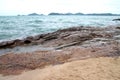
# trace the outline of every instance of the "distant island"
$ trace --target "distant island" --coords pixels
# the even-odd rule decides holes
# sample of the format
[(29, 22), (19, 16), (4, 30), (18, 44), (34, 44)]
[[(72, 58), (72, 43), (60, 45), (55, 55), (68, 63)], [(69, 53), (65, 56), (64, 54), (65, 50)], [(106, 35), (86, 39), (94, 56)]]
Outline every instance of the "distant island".
[(43, 15), (43, 14), (31, 13), (32, 14), (28, 14), (28, 16), (39, 16)]
[[(120, 14), (116, 14), (108, 13), (94, 13), (86, 14), (78, 12), (79, 13), (62, 13), (52, 12), (47, 15), (82, 15), (95, 16), (120, 16)], [(27, 15), (16, 15), (19, 16), (41, 16), (45, 14), (32, 13), (31, 13)]]
[(40, 16), (44, 14), (31, 13), (27, 15), (22, 15), (18, 14), (17, 16)]
[(74, 13), (76, 14), (70, 13), (56, 13), (52, 12), (52, 13), (47, 14), (50, 15), (85, 15), (82, 13)]
[(92, 13), (88, 14), (80, 13), (56, 13), (52, 12), (52, 13), (47, 14), (50, 15), (83, 15), (96, 16), (120, 16), (120, 14), (116, 14), (108, 13)]
[(84, 14), (86, 15), (99, 16), (120, 16), (120, 14), (116, 14), (108, 13), (94, 13), (90, 14)]

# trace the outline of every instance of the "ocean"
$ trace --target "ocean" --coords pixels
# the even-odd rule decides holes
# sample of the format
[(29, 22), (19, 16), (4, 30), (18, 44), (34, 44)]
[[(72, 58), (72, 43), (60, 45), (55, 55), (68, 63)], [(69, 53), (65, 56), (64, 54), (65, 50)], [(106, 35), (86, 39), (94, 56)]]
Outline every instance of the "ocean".
[(112, 25), (119, 25), (120, 23), (120, 22), (111, 21), (114, 19), (119, 18), (120, 18), (120, 16), (87, 16), (73, 15), (69, 16), (71, 15), (66, 16), (64, 15), (61, 15), (57, 16), (0, 16), (0, 42), (8, 40), (19, 39), (24, 38), (28, 36), (34, 36), (34, 35), (46, 33), (56, 31), (56, 30), (70, 27), (83, 26), (91, 26), (100, 27), (104, 27)]

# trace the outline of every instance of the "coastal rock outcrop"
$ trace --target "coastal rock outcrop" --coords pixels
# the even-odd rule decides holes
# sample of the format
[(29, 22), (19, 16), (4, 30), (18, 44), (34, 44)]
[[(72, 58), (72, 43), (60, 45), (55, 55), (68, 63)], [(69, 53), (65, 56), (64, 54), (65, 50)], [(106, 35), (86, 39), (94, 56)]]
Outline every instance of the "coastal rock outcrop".
[(34, 44), (40, 45), (44, 45), (48, 46), (50, 45), (51, 47), (51, 44), (54, 48), (54, 46), (58, 46), (64, 44), (66, 44), (74, 42), (83, 42), (87, 40), (90, 40), (94, 38), (101, 37), (108, 38), (112, 38), (114, 34), (115, 35), (117, 34), (115, 34), (117, 30), (115, 30), (119, 28), (117, 26), (116, 29), (114, 27), (114, 32), (109, 29), (96, 27), (86, 27), (80, 26), (82, 27), (74, 27), (65, 29), (59, 30), (55, 32), (43, 34), (38, 35), (34, 36), (30, 36), (26, 38), (19, 40), (21, 39), (11, 40), (13, 41), (8, 41), (0, 42), (0, 49), (5, 48), (9, 48), (18, 46), (31, 45), (36, 45)]
[[(4, 54), (0, 56), (0, 74), (9, 75), (15, 74), (19, 74), (23, 71), (28, 70), (33, 70), (37, 68), (42, 68), (49, 65), (61, 64), (63, 63), (72, 61), (77, 60), (81, 60), (90, 58), (103, 57), (114, 57), (116, 60), (120, 55), (120, 46), (119, 41), (120, 33), (119, 26), (115, 27), (108, 27), (104, 28), (94, 27), (86, 27), (80, 26), (82, 27), (74, 27), (66, 29), (59, 30), (55, 32), (37, 35), (35, 36), (30, 36), (20, 40), (21, 39), (18, 39), (10, 41), (1, 42), (0, 45), (0, 50), (2, 49), (17, 47), (22, 46), (19, 48), (22, 48), (24, 46), (23, 52), (20, 52), (18, 55), (17, 53), (13, 51), (8, 53), (4, 53)], [(24, 49), (27, 49), (26, 45), (30, 47), (33, 46), (32, 48), (36, 48), (32, 45), (41, 45), (45, 47), (46, 49), (46, 45), (48, 47), (52, 47), (52, 50), (48, 50), (44, 51), (41, 50), (31, 51), (31, 48), (28, 48), (29, 52), (24, 52)], [(17, 49), (19, 52), (18, 48)]]
[(120, 18), (116, 19), (111, 20), (113, 21), (120, 21)]

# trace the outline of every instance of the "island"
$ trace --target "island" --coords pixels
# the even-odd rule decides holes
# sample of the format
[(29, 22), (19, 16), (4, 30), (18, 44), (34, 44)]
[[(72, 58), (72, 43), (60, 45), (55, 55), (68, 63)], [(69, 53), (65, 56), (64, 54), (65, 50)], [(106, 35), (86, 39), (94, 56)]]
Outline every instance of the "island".
[(39, 16), (43, 15), (43, 14), (31, 13), (32, 14), (28, 14), (28, 16)]
[(120, 16), (120, 14), (116, 14), (108, 13), (95, 13), (85, 14), (80, 12), (76, 13), (59, 13), (54, 12), (47, 14), (50, 15), (82, 15), (95, 16)]

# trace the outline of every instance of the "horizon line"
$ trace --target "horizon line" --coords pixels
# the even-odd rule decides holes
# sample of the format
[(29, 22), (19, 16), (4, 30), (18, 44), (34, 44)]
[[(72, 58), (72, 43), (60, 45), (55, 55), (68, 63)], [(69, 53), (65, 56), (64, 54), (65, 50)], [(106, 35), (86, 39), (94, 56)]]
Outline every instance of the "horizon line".
[(105, 13), (103, 12), (97, 13), (99, 12), (93, 13), (87, 13), (77, 12), (75, 13), (71, 12), (51, 12), (46, 14), (44, 13), (30, 12), (32, 13), (22, 14), (18, 14), (20, 13), (16, 14), (4, 15), (0, 14), (0, 16), (16, 16), (20, 15), (23, 16), (27, 16), (27, 15), (35, 13), (35, 14), (42, 15), (48, 15), (52, 13), (58, 13), (62, 15), (63, 13), (63, 15), (66, 14), (70, 13), (71, 14), (75, 15), (77, 13), (82, 13), (80, 14), (83, 15), (81, 14), (85, 15), (92, 14), (97, 14), (95, 15), (100, 14), (107, 14), (116, 15), (120, 15), (120, 13), (116, 13), (106, 12)]

